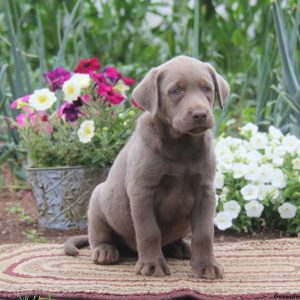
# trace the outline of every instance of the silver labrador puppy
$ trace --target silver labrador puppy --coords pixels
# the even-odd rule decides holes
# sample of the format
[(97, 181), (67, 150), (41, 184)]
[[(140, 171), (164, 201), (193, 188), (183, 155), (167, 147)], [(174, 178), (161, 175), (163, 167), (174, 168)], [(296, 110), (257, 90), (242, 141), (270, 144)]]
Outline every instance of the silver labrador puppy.
[[(71, 237), (65, 244), (65, 252), (69, 255), (78, 255), (78, 248), (90, 242), (93, 262), (100, 264), (113, 264), (119, 262), (119, 253), (117, 245), (121, 239), (130, 248), (138, 252), (138, 260), (135, 267), (136, 274), (157, 276), (171, 274), (163, 253), (165, 248), (172, 257), (181, 258), (191, 258), (191, 265), (195, 276), (212, 279), (223, 277), (223, 267), (215, 260), (213, 248), (215, 201), (214, 179), (215, 173), (215, 159), (212, 129), (214, 125), (213, 107), (217, 98), (221, 108), (229, 93), (229, 85), (210, 65), (186, 56), (179, 56), (151, 70), (133, 92), (133, 98), (146, 112), (139, 118), (133, 135), (117, 157), (105, 182), (100, 184), (95, 188), (90, 201), (88, 213), (88, 236)], [(191, 229), (192, 241), (191, 247), (182, 240)]]

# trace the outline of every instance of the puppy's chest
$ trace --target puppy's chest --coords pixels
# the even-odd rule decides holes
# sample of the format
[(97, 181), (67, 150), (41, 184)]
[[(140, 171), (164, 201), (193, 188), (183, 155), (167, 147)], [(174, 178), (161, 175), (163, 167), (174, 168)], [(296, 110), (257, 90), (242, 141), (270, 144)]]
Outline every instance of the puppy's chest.
[(192, 176), (186, 174), (183, 176), (179, 176), (165, 175), (162, 179), (156, 192), (155, 200), (159, 218), (163, 221), (169, 222), (173, 222), (177, 219), (187, 218), (190, 214), (194, 205), (195, 197), (194, 193)]

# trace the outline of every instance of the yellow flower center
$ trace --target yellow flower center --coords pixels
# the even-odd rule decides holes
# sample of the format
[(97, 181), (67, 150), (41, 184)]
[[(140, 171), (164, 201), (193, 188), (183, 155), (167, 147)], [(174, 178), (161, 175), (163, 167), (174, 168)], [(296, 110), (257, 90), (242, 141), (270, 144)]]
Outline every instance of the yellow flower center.
[(86, 135), (90, 135), (91, 133), (91, 129), (88, 127), (87, 126), (84, 130), (84, 132)]
[(69, 94), (73, 94), (75, 89), (74, 90), (74, 86), (71, 85), (67, 87), (67, 91)]
[(39, 103), (43, 104), (47, 102), (47, 96), (45, 95), (40, 95), (38, 98)]

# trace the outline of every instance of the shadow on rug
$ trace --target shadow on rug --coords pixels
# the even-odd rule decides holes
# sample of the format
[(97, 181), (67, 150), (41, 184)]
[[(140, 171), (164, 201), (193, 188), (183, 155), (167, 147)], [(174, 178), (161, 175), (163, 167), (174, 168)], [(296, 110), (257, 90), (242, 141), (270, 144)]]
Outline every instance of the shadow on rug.
[(107, 266), (96, 265), (91, 262), (89, 250), (85, 248), (78, 257), (68, 257), (64, 255), (63, 245), (39, 244), (14, 244), (0, 246), (0, 298), (15, 298), (25, 295), (35, 295), (46, 296), (50, 295), (54, 298), (87, 299), (167, 299), (185, 297), (200, 299), (266, 299), (271, 298), (300, 299), (300, 239), (281, 239), (279, 240), (255, 241), (215, 244), (215, 250), (216, 256), (223, 265), (226, 273), (224, 279), (215, 281), (192, 278), (188, 261), (170, 259), (168, 261), (173, 275), (166, 277), (147, 278), (134, 275), (134, 260), (129, 259), (117, 265)]

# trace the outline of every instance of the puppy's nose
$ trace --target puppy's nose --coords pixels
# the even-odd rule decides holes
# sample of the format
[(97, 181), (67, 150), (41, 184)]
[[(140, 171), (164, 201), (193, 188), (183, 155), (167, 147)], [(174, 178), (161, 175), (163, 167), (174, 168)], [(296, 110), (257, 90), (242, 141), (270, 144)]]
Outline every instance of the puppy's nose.
[(205, 110), (196, 110), (192, 112), (192, 118), (195, 120), (206, 120), (208, 115), (208, 112)]

